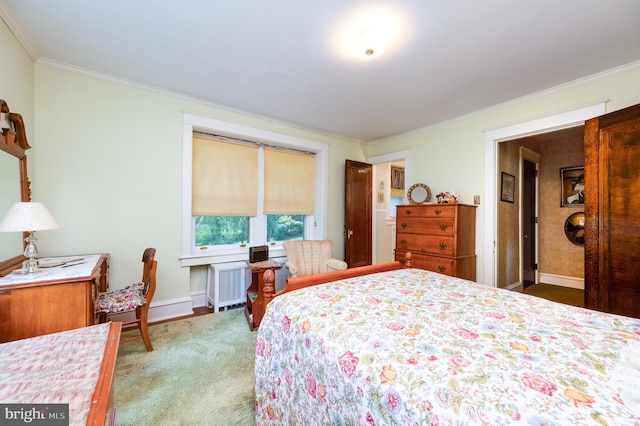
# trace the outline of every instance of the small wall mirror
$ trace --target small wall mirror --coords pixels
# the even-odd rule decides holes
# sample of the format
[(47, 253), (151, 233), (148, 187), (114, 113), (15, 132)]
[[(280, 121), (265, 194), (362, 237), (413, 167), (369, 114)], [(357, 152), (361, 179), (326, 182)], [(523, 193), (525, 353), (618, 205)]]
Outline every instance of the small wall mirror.
[(584, 212), (577, 212), (570, 215), (565, 222), (564, 231), (566, 236), (573, 244), (580, 245), (584, 245), (585, 241), (585, 232), (584, 228), (585, 218)]
[(425, 203), (431, 201), (432, 195), (430, 188), (426, 185), (421, 183), (417, 183), (410, 187), (407, 193), (407, 198), (411, 204), (420, 204)]

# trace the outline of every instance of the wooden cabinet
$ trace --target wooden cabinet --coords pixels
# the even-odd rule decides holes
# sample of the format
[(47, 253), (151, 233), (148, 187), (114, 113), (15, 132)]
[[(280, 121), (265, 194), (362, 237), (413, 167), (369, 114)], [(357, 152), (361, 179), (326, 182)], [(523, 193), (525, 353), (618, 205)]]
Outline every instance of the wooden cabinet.
[[(31, 275), (20, 275), (15, 272), (0, 279), (0, 343), (83, 327), (97, 324), (96, 309), (98, 301), (98, 292), (107, 288), (108, 254), (97, 255), (73, 256), (68, 259), (76, 261), (66, 263), (62, 260), (60, 266), (52, 267)], [(40, 259), (49, 261), (58, 258)]]
[(585, 125), (585, 307), (611, 313), (640, 318), (640, 215), (640, 108), (640, 104), (588, 120)]
[(397, 205), (396, 228), (396, 241), (395, 260), (402, 262), (407, 251), (412, 251), (412, 266), (448, 275), (476, 281), (476, 265), (475, 242), (476, 206), (460, 204), (427, 204), (425, 205)]

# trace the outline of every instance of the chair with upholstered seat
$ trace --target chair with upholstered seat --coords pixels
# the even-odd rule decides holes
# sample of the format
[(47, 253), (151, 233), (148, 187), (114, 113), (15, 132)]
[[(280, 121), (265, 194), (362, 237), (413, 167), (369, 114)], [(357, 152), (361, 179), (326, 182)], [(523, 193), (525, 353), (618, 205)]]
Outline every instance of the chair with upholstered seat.
[(332, 240), (290, 240), (283, 243), (287, 258), (285, 265), (289, 272), (290, 277), (294, 278), (337, 270), (343, 270), (347, 268), (346, 262), (331, 257), (332, 253)]
[(141, 338), (144, 342), (147, 351), (153, 351), (148, 329), (148, 310), (156, 288), (156, 277), (157, 261), (155, 260), (156, 248), (147, 248), (144, 252), (142, 257), (143, 267), (142, 280), (131, 284), (122, 289), (99, 293), (99, 302), (97, 311), (99, 315), (100, 322), (106, 322), (108, 315), (113, 314), (135, 311), (136, 319), (122, 322), (124, 327), (135, 323), (140, 333), (140, 335), (129, 338), (121, 339), (121, 343)]

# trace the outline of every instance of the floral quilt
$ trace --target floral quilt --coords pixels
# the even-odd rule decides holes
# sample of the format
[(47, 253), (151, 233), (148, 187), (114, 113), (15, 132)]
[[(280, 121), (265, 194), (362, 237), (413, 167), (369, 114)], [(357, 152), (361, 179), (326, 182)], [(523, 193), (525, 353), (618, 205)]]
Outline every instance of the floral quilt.
[(257, 335), (255, 370), (256, 420), (258, 425), (580, 425), (640, 425), (640, 320), (565, 305), (511, 291), (493, 288), (419, 269), (403, 269), (323, 284), (278, 296), (268, 306)]
[(69, 425), (82, 425), (86, 424), (97, 382), (100, 376), (100, 370), (110, 329), (110, 322), (97, 325), (0, 344), (0, 402), (4, 404), (16, 403), (31, 404), (43, 404), (52, 403), (69, 404)]

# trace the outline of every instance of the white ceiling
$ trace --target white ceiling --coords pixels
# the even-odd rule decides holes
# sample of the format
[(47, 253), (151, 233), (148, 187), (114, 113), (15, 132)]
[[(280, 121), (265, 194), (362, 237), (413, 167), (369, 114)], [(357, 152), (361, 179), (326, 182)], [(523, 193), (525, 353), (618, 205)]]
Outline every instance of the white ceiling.
[[(620, 67), (640, 65), (640, 0), (321, 0), (121, 0), (99, 1), (75, 0), (0, 0), (0, 14), (35, 61), (88, 71), (306, 128), (367, 142), (409, 132)], [(388, 26), (391, 41), (388, 50), (376, 60), (363, 61), (350, 57), (345, 51), (345, 37), (362, 16), (375, 16)]]

